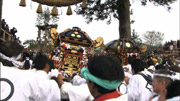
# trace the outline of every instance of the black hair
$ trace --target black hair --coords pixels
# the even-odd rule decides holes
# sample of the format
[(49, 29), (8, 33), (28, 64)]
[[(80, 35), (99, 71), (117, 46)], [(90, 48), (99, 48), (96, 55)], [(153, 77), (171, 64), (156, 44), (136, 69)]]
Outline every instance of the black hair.
[(7, 42), (2, 42), (0, 45), (0, 52), (5, 55), (9, 57), (16, 56), (20, 54), (23, 50), (23, 46), (22, 46), (18, 43), (15, 41), (5, 41)]
[(144, 62), (140, 59), (135, 59), (131, 65), (133, 70), (134, 70), (135, 74), (137, 74), (139, 72), (144, 71), (144, 70), (146, 67), (147, 66), (145, 62)]
[(26, 59), (24, 63), (23, 67), (25, 70), (30, 68), (30, 61)]
[[(107, 80), (116, 80), (123, 81), (124, 79), (124, 72), (122, 66), (119, 61), (120, 60), (115, 59), (114, 57), (108, 56), (96, 56), (92, 58), (91, 58), (88, 63), (88, 68), (90, 73), (95, 76), (102, 79)], [(101, 94), (103, 94), (114, 91), (115, 90), (109, 90), (102, 87), (94, 83), (96, 86), (98, 90)]]
[[(8, 57), (18, 56), (23, 50), (23, 46), (18, 43), (16, 42), (18, 41), (4, 41), (6, 42), (2, 42), (0, 45), (0, 53), (1, 53)], [(14, 66), (12, 63), (12, 62), (6, 60), (2, 60), (1, 58), (1, 60), (3, 64), (3, 65), (10, 66)]]
[(128, 58), (128, 63), (131, 64), (132, 64), (135, 59), (134, 57), (130, 56)]
[(180, 96), (180, 80), (177, 80), (173, 81), (169, 86), (168, 85), (166, 89), (167, 89), (166, 99), (172, 98), (178, 96)]
[[(29, 69), (30, 67), (30, 59), (29, 61), (30, 57), (30, 56), (28, 52), (23, 52), (23, 57), (22, 61), (25, 61), (23, 67), (25, 69)], [(29, 58), (29, 59), (28, 60), (28, 58)]]
[(147, 63), (148, 67), (152, 65), (154, 65), (154, 63), (152, 59), (150, 59)]
[(157, 70), (162, 69), (166, 69), (166, 67), (164, 65), (160, 64), (161, 65), (156, 65), (155, 68)]
[(50, 70), (48, 71), (51, 71), (51, 69), (55, 69), (54, 63), (53, 60), (49, 60)]
[(26, 51), (24, 52), (23, 53), (23, 57), (22, 61), (26, 60), (26, 57), (29, 57), (30, 59), (30, 54)]
[(33, 68), (36, 68), (38, 70), (43, 70), (44, 69), (46, 64), (48, 63), (49, 65), (49, 60), (47, 56), (40, 54), (42, 55), (37, 55), (33, 61)]
[(178, 66), (174, 65), (175, 66), (172, 66), (168, 69), (174, 72), (180, 73), (180, 68)]

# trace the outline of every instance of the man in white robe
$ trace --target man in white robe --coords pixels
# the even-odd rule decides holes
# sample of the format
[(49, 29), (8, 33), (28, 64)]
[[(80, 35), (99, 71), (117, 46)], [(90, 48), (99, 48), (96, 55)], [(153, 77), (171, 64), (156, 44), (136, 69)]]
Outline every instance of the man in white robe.
[[(152, 85), (149, 84), (145, 78), (141, 75), (138, 73), (141, 73), (147, 77), (148, 77), (148, 74), (150, 73), (146, 73), (148, 72), (144, 70), (146, 65), (145, 64), (142, 60), (138, 59), (136, 59), (132, 64), (132, 71), (134, 75), (130, 78), (128, 86), (128, 101), (150, 101), (148, 100), (152, 97), (153, 93), (152, 89)], [(149, 76), (151, 79), (152, 77), (149, 74)]]
[[(1, 100), (6, 99), (8, 99), (8, 101), (27, 101), (40, 100), (40, 96), (39, 89), (37, 86), (38, 84), (36, 80), (34, 78), (31, 73), (25, 70), (21, 70), (16, 67), (12, 67), (4, 66), (1, 64), (0, 63), (1, 73), (1, 91)], [(12, 96), (11, 94), (12, 92)]]
[[(59, 84), (58, 78), (60, 78), (60, 76), (58, 76), (59, 71), (58, 70), (50, 71), (52, 72), (56, 72), (51, 74), (50, 75), (49, 77), (48, 73), (51, 69), (50, 60), (44, 55), (40, 55), (36, 57), (33, 62), (34, 66), (32, 67), (36, 69), (35, 71), (32, 71), (36, 77), (37, 78), (33, 78), (36, 79), (38, 83), (39, 91), (41, 94), (41, 101), (59, 101), (61, 100), (61, 96)], [(53, 77), (53, 79), (49, 79), (52, 77)], [(56, 75), (53, 75), (54, 74)]]
[(22, 66), (21, 62), (17, 61), (20, 60), (22, 58), (21, 55), (23, 49), (24, 48), (15, 41), (8, 41), (1, 43), (0, 48), (0, 87), (1, 91), (0, 92), (0, 100), (3, 101), (40, 101), (40, 95), (37, 81), (34, 78), (34, 77), (31, 72), (23, 70), (18, 69), (20, 65), (21, 66)]

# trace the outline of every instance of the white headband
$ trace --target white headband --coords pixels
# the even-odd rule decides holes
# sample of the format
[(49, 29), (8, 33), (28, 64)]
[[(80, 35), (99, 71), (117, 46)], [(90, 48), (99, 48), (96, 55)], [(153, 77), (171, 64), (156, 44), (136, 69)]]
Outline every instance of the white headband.
[(14, 56), (10, 58), (10, 57), (5, 56), (4, 54), (0, 53), (0, 57), (5, 60), (7, 60), (13, 63), (13, 65), (17, 67), (22, 66), (23, 66), (21, 62), (17, 61), (18, 60), (21, 58), (21, 54), (17, 55), (19, 56), (14, 57)]
[(158, 73), (154, 74), (153, 75), (153, 76), (157, 76), (169, 78), (173, 80), (173, 81), (178, 79), (174, 76), (162, 74), (156, 74)]
[(171, 67), (168, 63), (167, 60), (166, 63), (162, 66), (166, 66)]

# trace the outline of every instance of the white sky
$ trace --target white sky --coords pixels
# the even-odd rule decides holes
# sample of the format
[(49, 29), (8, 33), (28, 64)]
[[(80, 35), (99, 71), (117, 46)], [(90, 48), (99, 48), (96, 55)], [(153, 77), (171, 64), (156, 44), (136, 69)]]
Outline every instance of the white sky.
[[(135, 29), (135, 30), (142, 38), (142, 34), (146, 32), (147, 31), (151, 31), (153, 30), (158, 31), (164, 33), (165, 37), (165, 41), (176, 40), (180, 39), (179, 26), (179, 0), (173, 4), (172, 3), (172, 8), (171, 12), (168, 12), (164, 7), (160, 6), (157, 7), (150, 3), (146, 6), (141, 6), (140, 2), (136, 1), (132, 6), (134, 9), (134, 15), (130, 17), (135, 21), (135, 23), (131, 25), (131, 29)], [(30, 1), (32, 0), (26, 0), (26, 7), (20, 7), (19, 4), (20, 0), (3, 0), (2, 16), (6, 21), (10, 28), (11, 29), (12, 27), (16, 27), (18, 31), (16, 35), (21, 38), (19, 39), (23, 42), (28, 39), (36, 39), (37, 37), (37, 30), (38, 30), (35, 26), (37, 14), (36, 11), (38, 4), (35, 2)], [(109, 25), (106, 24), (106, 21), (93, 21), (93, 23), (87, 24), (85, 22), (86, 20), (81, 16), (76, 15), (74, 11), (72, 16), (67, 16), (66, 13), (67, 7), (62, 7), (64, 8), (58, 8), (60, 14), (62, 12), (59, 19), (57, 32), (61, 32), (68, 28), (72, 28), (72, 27), (76, 26), (80, 28), (84, 31), (94, 40), (98, 37), (102, 36), (106, 44), (108, 42), (119, 38), (119, 34), (118, 27), (119, 25), (117, 20), (113, 19), (112, 23)], [(47, 6), (43, 5), (43, 8)], [(73, 6), (71, 10), (74, 10)], [(50, 7), (51, 11), (52, 7)]]

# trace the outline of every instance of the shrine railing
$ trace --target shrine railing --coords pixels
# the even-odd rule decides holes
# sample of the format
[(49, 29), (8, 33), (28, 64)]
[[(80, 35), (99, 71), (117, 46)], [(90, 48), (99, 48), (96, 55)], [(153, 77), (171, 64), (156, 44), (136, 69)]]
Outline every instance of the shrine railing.
[(3, 29), (1, 27), (0, 32), (1, 30), (0, 35), (0, 41), (4, 41), (13, 40), (15, 39), (12, 35)]

